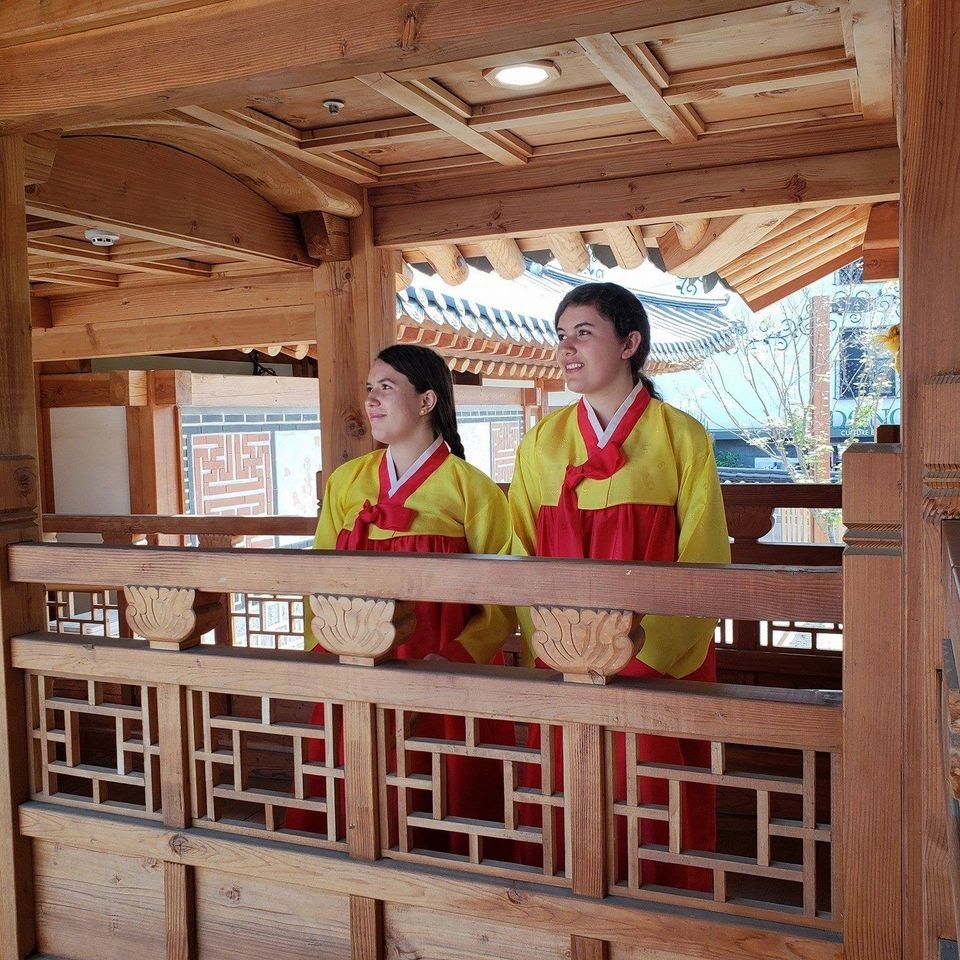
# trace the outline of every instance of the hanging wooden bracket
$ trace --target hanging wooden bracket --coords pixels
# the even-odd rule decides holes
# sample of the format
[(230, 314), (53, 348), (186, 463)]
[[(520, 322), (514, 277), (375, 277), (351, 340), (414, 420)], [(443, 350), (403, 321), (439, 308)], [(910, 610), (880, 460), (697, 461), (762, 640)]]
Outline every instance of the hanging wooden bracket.
[(220, 595), (206, 593), (187, 588), (127, 585), (122, 589), (127, 603), (126, 615), (127, 623), (134, 632), (148, 640), (151, 649), (180, 650), (199, 645), (201, 636), (213, 628), (224, 615), (224, 606)]
[(313, 616), (311, 628), (319, 644), (328, 651), (337, 655), (340, 662), (371, 666), (388, 658), (395, 647), (409, 636), (415, 627), (414, 606), (412, 602), (320, 594), (315, 594), (308, 597)]

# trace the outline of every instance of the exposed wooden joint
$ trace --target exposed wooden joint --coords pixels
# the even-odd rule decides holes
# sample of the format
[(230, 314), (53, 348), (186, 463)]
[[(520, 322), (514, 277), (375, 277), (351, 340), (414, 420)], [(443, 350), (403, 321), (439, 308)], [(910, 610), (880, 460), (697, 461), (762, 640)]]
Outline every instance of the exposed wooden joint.
[(216, 110), (202, 106), (189, 105), (178, 109), (182, 114), (275, 151), (354, 182), (363, 184), (376, 182), (379, 172), (378, 166), (357, 156), (341, 152), (318, 153), (304, 150), (302, 146), (303, 134), (296, 128), (263, 114), (247, 109)]
[[(297, 224), (244, 185), (211, 164), (168, 146), (107, 137), (63, 138), (50, 178), (44, 183), (26, 186), (28, 212), (78, 225), (113, 226), (122, 236), (173, 244), (186, 249), (198, 249), (242, 259), (261, 259), (298, 264), (310, 263)], [(176, 184), (176, 192), (168, 197), (158, 193), (158, 184)]]
[(678, 242), (683, 249), (688, 251), (696, 247), (702, 240), (709, 226), (710, 221), (705, 218), (692, 218), (687, 220), (677, 222), (674, 226)]
[(590, 254), (580, 234), (575, 232), (551, 233), (546, 237), (546, 241), (563, 270), (569, 273), (576, 274), (586, 269), (590, 262)]
[(30, 184), (42, 183), (48, 178), (52, 169), (61, 134), (60, 129), (29, 134), (24, 139), (25, 167), (25, 183)]
[(840, 0), (849, 5), (859, 83), (861, 106), (864, 118), (868, 120), (890, 120), (894, 115), (894, 63), (893, 6), (890, 0)]
[(515, 240), (509, 237), (498, 237), (485, 241), (482, 245), (484, 254), (497, 274), (503, 278), (510, 280), (518, 278), (524, 273), (525, 267), (524, 256)]
[(871, 209), (863, 242), (863, 279), (869, 281), (899, 278), (899, 266), (900, 228), (899, 203), (892, 202), (876, 205)]
[(298, 217), (308, 255), (320, 262), (349, 260), (350, 256), (350, 242), (348, 221), (321, 211), (313, 211), (300, 214)]
[(622, 224), (615, 224), (604, 227), (604, 233), (608, 243), (621, 267), (625, 269), (633, 269), (640, 266), (646, 258), (647, 252), (642, 236), (638, 230)]
[(469, 267), (456, 247), (452, 245), (439, 245), (435, 246), (421, 246), (420, 252), (435, 271), (445, 282), (453, 286), (459, 285), (467, 279), (469, 272)]
[(39, 401), (41, 408), (103, 406), (141, 406), (147, 404), (147, 371), (112, 371), (108, 373), (66, 374), (41, 374), (39, 378)]
[(686, 121), (664, 100), (659, 86), (648, 74), (639, 61), (610, 34), (600, 34), (577, 39), (588, 58), (615, 87), (631, 101), (662, 136), (674, 143), (691, 142), (697, 138)]
[(723, 217), (712, 220), (698, 243), (688, 249), (684, 248), (675, 231), (666, 233), (659, 241), (660, 252), (667, 270), (679, 277), (695, 277), (704, 276), (719, 269), (725, 264), (737, 258), (756, 245), (790, 215), (789, 210), (776, 212), (752, 213), (731, 217)]
[(429, 88), (423, 81), (417, 84), (401, 82), (384, 73), (363, 75), (358, 79), (384, 96), (447, 133), (473, 149), (506, 166), (524, 165), (530, 154), (529, 148), (516, 137), (510, 134), (496, 132), (484, 132), (468, 126), (469, 112), (464, 117), (462, 109), (451, 103), (450, 95), (435, 84)]

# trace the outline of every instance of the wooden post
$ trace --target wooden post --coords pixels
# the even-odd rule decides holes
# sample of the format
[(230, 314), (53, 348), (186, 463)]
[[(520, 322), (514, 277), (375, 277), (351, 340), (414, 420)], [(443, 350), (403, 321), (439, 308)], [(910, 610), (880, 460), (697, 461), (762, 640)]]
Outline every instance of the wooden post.
[(351, 260), (324, 264), (314, 271), (314, 280), (320, 408), (322, 467), (327, 478), (337, 466), (375, 448), (363, 409), (364, 387), (370, 364), (378, 352), (396, 340), (395, 274), (398, 266), (396, 251), (379, 250), (373, 245), (371, 208), (365, 202), (364, 213), (350, 223)]
[(903, 341), (902, 415), (905, 579), (904, 634), (908, 641), (904, 657), (904, 795), (905, 799), (904, 956), (928, 959), (936, 956), (938, 936), (956, 940), (947, 878), (946, 830), (939, 744), (937, 668), (941, 665), (946, 616), (941, 573), (941, 519), (960, 517), (960, 315), (957, 308), (960, 280), (952, 265), (960, 261), (960, 196), (955, 185), (960, 156), (960, 8), (954, 0), (907, 0), (904, 6), (904, 36), (901, 229)]
[(19, 833), (18, 806), (29, 798), (24, 677), (11, 666), (10, 638), (15, 635), (44, 628), (43, 591), (34, 586), (9, 582), (6, 549), (11, 542), (39, 541), (37, 436), (34, 379), (31, 357), (29, 284), (27, 266), (23, 142), (18, 138), (0, 137), (0, 329), (3, 345), (0, 355), (0, 656), (0, 874), (3, 878), (4, 895), (0, 899), (0, 957), (23, 958), (35, 948), (35, 927), (31, 846)]
[(845, 957), (849, 960), (884, 960), (901, 956), (902, 877), (901, 837), (903, 806), (899, 784), (903, 766), (901, 744), (903, 679), (901, 634), (902, 576), (900, 473), (900, 447), (893, 445), (857, 444), (845, 452), (843, 464), (843, 521), (847, 528), (844, 559), (843, 764), (839, 840), (832, 845), (836, 856), (842, 850), (841, 876), (843, 901)]

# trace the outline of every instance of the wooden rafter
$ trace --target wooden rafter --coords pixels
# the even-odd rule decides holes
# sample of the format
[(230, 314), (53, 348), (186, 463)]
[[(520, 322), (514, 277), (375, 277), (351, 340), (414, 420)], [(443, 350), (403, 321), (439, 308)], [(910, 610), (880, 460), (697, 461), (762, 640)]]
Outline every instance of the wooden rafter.
[(635, 269), (643, 263), (647, 256), (646, 245), (638, 228), (620, 224), (606, 226), (603, 232), (610, 247), (620, 266), (625, 269)]
[(570, 273), (579, 273), (589, 265), (590, 259), (590, 254), (586, 247), (580, 234), (575, 232), (549, 234), (546, 238), (546, 242), (563, 269)]
[(577, 39), (586, 55), (616, 89), (628, 98), (663, 137), (673, 143), (691, 142), (696, 139), (696, 133), (682, 114), (665, 102), (659, 86), (649, 75), (639, 59), (632, 55), (610, 34), (598, 34)]
[[(27, 187), (27, 207), (30, 214), (87, 226), (112, 226), (123, 236), (168, 243), (184, 249), (201, 249), (235, 258), (301, 264), (310, 263), (297, 222), (278, 211), (250, 189), (212, 165), (170, 147), (105, 137), (77, 137), (63, 140), (48, 182)], [(158, 184), (176, 185), (166, 196), (158, 192)]]
[[(145, 261), (128, 257), (114, 259), (113, 252), (110, 248), (97, 248), (88, 243), (68, 238), (52, 238), (44, 240), (28, 238), (28, 255), (42, 256), (58, 260), (97, 266), (106, 266), (122, 271), (160, 275), (194, 277), (201, 278), (210, 276), (212, 267), (208, 264), (178, 257), (160, 262)], [(31, 278), (41, 279), (32, 269)]]
[(484, 241), (482, 246), (486, 257), (497, 274), (505, 279), (515, 279), (522, 275), (525, 269), (525, 263), (523, 255), (515, 240), (509, 237), (499, 237)]
[(473, 108), (429, 80), (410, 83), (399, 81), (385, 73), (360, 76), (358, 79), (382, 95), (475, 150), (506, 166), (523, 165), (531, 154), (527, 145), (513, 135), (493, 131), (484, 132), (470, 126), (468, 122)]

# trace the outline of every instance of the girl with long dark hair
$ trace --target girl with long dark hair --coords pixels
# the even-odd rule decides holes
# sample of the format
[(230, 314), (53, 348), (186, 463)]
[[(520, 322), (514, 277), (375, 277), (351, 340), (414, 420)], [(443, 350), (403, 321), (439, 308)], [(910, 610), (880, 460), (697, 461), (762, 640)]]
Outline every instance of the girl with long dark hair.
[[(509, 496), (515, 531), (514, 554), (630, 561), (731, 562), (720, 486), (710, 439), (701, 423), (661, 400), (643, 369), (650, 350), (650, 324), (637, 295), (614, 283), (586, 283), (571, 290), (561, 301), (554, 316), (559, 342), (557, 356), (569, 389), (582, 394), (580, 401), (543, 419), (522, 439)], [(636, 658), (621, 675), (715, 681), (713, 637), (716, 619), (646, 615), (641, 622), (646, 637)], [(682, 848), (710, 851), (716, 846), (712, 787), (683, 783)], [(638, 761), (650, 764), (710, 767), (709, 743), (665, 737), (638, 736)], [(710, 889), (710, 873), (701, 869), (657, 862), (643, 859), (642, 882), (696, 889)], [(641, 803), (667, 806), (667, 781), (640, 777)], [(666, 822), (641, 820), (641, 844), (668, 845)], [(521, 613), (525, 663), (533, 665), (529, 619)], [(624, 797), (623, 738), (619, 734), (616, 797)]]
[[(456, 423), (452, 376), (444, 360), (432, 350), (414, 345), (393, 345), (380, 352), (369, 370), (365, 408), (373, 438), (387, 446), (338, 467), (327, 481), (314, 542), (314, 549), (399, 552), (509, 554), (512, 534), (507, 501), (500, 489), (484, 473), (467, 463)], [(395, 658), (487, 663), (502, 662), (499, 651), (517, 622), (510, 608), (450, 603), (416, 602), (414, 631), (395, 648)], [(500, 765), (471, 758), (447, 757), (448, 815), (457, 817), (502, 819), (502, 776)], [(464, 739), (463, 718), (422, 713), (417, 719), (417, 737)], [(322, 815), (290, 809), (285, 822), (286, 829), (323, 830)], [(489, 730), (487, 742), (509, 737), (512, 731)], [(309, 740), (314, 760), (322, 757), (323, 743)], [(322, 704), (312, 721), (323, 724)], [(421, 837), (422, 845), (445, 846)], [(456, 849), (462, 837), (450, 840), (453, 853)], [(316, 796), (321, 789), (319, 780), (313, 784)]]

